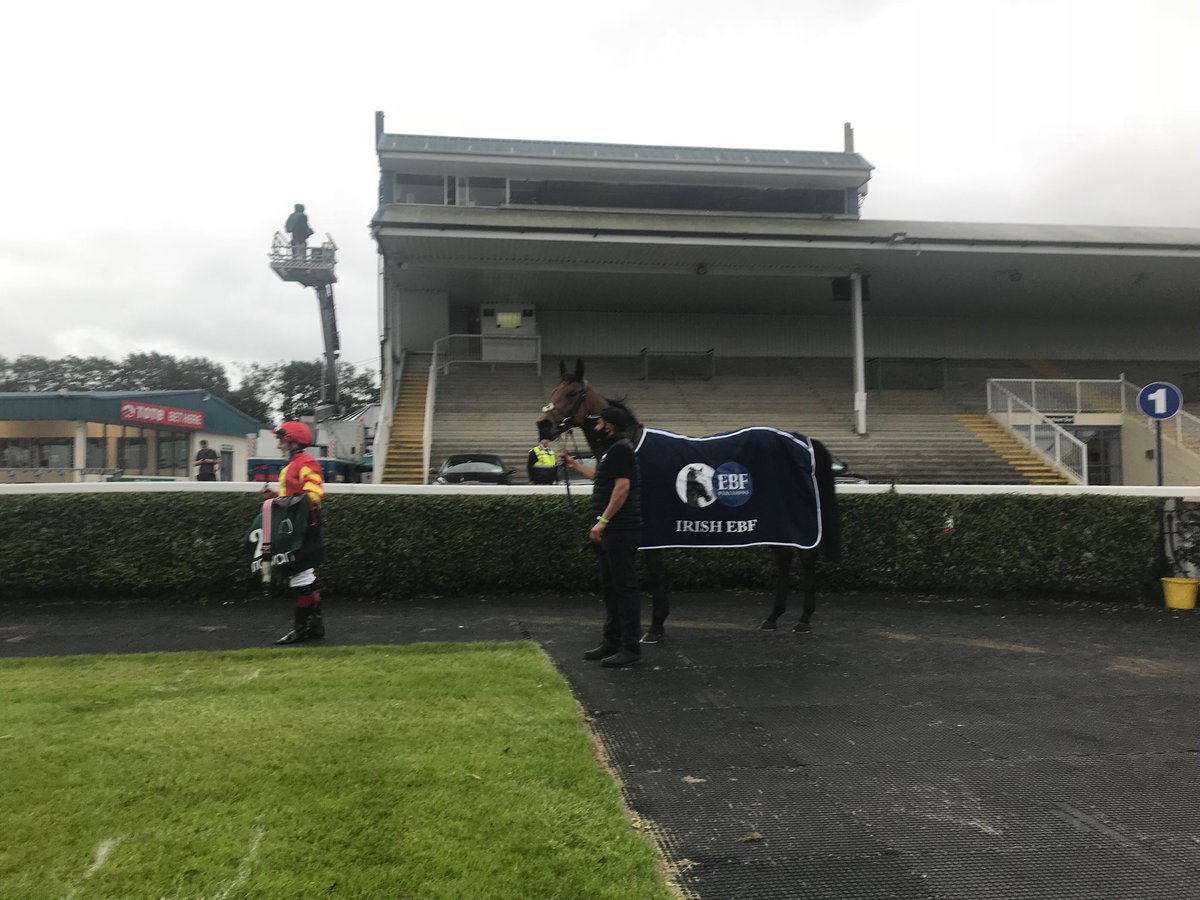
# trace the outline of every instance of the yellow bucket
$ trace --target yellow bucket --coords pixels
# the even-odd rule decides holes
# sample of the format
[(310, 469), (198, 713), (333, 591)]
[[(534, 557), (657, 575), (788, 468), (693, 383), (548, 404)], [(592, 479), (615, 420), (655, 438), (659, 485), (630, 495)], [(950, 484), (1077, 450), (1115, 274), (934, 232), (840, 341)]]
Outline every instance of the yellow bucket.
[(1198, 583), (1197, 579), (1185, 578), (1161, 577), (1166, 607), (1173, 609), (1194, 609), (1196, 605)]

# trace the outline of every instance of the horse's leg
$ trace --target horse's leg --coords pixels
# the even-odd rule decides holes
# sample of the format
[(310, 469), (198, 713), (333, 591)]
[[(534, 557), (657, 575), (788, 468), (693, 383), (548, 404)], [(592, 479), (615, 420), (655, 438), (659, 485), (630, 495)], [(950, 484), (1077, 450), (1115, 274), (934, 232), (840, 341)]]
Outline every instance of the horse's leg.
[(650, 589), (652, 597), (652, 617), (650, 626), (642, 638), (642, 643), (651, 644), (659, 643), (664, 635), (664, 623), (670, 612), (668, 589), (669, 584), (662, 550), (647, 550), (643, 552), (650, 581)]
[(794, 626), (793, 631), (797, 633), (811, 633), (810, 620), (815, 611), (816, 589), (816, 572), (817, 550), (807, 550), (802, 552), (803, 557), (802, 562), (803, 585), (804, 599), (802, 615), (800, 621)]
[(758, 626), (763, 630), (775, 630), (778, 618), (786, 611), (790, 572), (793, 555), (792, 549), (788, 547), (773, 547), (776, 569), (776, 575), (774, 603), (768, 617)]

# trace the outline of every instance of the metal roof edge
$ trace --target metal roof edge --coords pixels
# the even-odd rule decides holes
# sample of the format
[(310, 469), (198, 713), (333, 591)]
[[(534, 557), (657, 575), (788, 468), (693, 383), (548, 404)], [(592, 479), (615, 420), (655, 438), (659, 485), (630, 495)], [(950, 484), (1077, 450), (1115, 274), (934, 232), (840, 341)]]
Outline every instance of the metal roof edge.
[[(832, 150), (803, 150), (792, 148), (757, 148), (645, 144), (471, 137), (467, 136), (382, 133), (376, 142), (376, 153), (447, 155), (469, 154), (474, 156), (510, 159), (514, 157), (555, 160), (590, 160), (603, 159), (642, 164), (683, 165), (699, 163), (759, 167), (807, 168), (812, 164), (761, 160), (756, 162), (682, 159), (665, 159), (653, 154), (665, 152), (726, 154), (733, 155), (771, 154), (840, 157), (848, 161), (845, 166), (828, 167), (873, 172), (874, 166), (856, 151)], [(505, 153), (498, 147), (478, 150), (462, 147), (442, 149), (390, 147), (387, 142), (394, 139), (497, 145), (508, 145), (510, 149)], [(612, 155), (597, 157), (596, 149), (608, 150)], [(652, 152), (647, 156), (638, 156), (637, 151)], [(560, 155), (553, 151), (561, 147), (565, 152)], [(631, 153), (614, 152), (627, 150)]]

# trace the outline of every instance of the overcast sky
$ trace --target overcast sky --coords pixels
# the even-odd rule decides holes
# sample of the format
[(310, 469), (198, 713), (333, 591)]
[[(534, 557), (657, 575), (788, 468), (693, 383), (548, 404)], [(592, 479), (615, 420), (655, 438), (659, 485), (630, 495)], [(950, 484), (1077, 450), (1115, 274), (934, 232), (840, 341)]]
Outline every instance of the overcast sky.
[(840, 151), (843, 121), (854, 123), (857, 150), (875, 166), (864, 218), (1200, 227), (1200, 103), (1195, 62), (1200, 41), (1200, 5), (1193, 0), (739, 0), (607, 0), (603, 3), (229, 2), (21, 2), (5, 13), (0, 96), (0, 356), (122, 355), (142, 351), (207, 356), (228, 364), (319, 357), (322, 348), (315, 294), (279, 280), (266, 265), (270, 240), (295, 202), (305, 202), (318, 237), (330, 232), (340, 247), (337, 304), (344, 360), (370, 368), (378, 362), (374, 248), (367, 229), (375, 204), (374, 110), (384, 110), (391, 133)]

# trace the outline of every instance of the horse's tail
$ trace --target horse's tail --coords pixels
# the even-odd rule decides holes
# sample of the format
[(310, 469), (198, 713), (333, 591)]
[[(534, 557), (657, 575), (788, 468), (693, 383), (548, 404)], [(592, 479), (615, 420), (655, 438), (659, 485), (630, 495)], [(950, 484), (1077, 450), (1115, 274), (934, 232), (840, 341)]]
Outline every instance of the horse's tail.
[(815, 464), (815, 477), (820, 500), (822, 535), (820, 550), (826, 560), (837, 560), (840, 556), (841, 543), (840, 522), (835, 479), (832, 467), (832, 458), (829, 452), (821, 442), (813, 440)]

